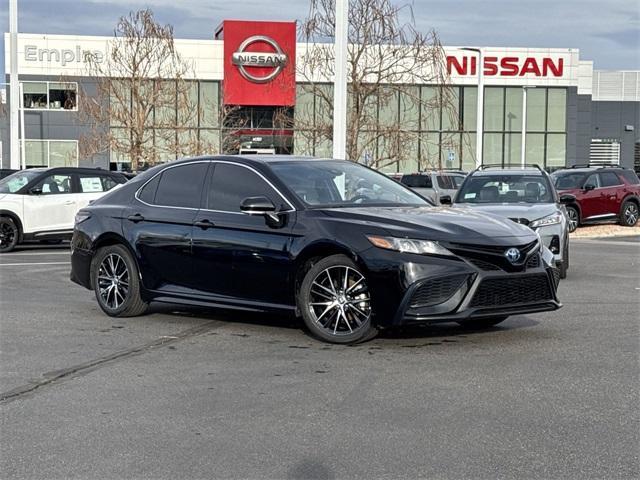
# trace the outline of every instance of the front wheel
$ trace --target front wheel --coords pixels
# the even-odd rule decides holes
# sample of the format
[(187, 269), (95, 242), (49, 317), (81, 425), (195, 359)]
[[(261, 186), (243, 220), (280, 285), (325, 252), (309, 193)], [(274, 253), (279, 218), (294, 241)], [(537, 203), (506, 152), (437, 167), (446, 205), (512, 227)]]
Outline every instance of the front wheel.
[(620, 220), (620, 224), (623, 226), (627, 226), (631, 227), (635, 226), (638, 221), (639, 216), (639, 212), (638, 205), (632, 201), (625, 201), (622, 207), (622, 214)]
[(92, 280), (96, 298), (101, 308), (107, 315), (115, 317), (128, 317), (142, 315), (149, 305), (140, 297), (140, 281), (137, 266), (130, 252), (122, 245), (111, 245), (99, 249), (92, 263)]
[(579, 225), (579, 213), (576, 207), (571, 206), (567, 206), (566, 209), (569, 222), (568, 221), (569, 232), (574, 232)]
[(343, 344), (353, 343), (371, 338), (375, 335), (376, 330), (372, 323), (371, 293), (365, 275), (351, 259), (344, 255), (332, 255), (317, 262), (306, 272), (299, 291), (297, 301), (305, 324), (313, 335), (327, 342)]
[(19, 233), (18, 228), (15, 223), (11, 218), (7, 217), (0, 217), (0, 253), (6, 253), (12, 251), (18, 243)]
[(477, 319), (473, 319), (461, 322), (458, 322), (462, 327), (472, 329), (484, 329), (492, 327), (506, 320), (509, 316), (500, 316), (496, 317), (484, 318)]

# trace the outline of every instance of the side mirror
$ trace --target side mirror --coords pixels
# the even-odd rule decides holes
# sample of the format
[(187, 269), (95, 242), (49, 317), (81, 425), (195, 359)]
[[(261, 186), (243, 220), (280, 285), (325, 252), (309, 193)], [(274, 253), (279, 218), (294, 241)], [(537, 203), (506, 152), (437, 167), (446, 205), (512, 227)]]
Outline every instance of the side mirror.
[(576, 199), (577, 198), (573, 195), (569, 194), (561, 194), (559, 198), (560, 203), (565, 204), (565, 205), (568, 204), (573, 203)]
[(450, 195), (442, 195), (440, 198), (440, 204), (443, 205), (451, 205), (452, 203), (452, 199)]
[(595, 185), (591, 184), (587, 184), (582, 188), (586, 191), (590, 191), (595, 189)]
[(29, 193), (33, 195), (41, 195), (43, 192), (42, 187), (33, 187), (29, 189)]
[(243, 213), (250, 215), (275, 215), (276, 211), (276, 208), (272, 201), (265, 197), (250, 197), (245, 199), (241, 202), (240, 209)]

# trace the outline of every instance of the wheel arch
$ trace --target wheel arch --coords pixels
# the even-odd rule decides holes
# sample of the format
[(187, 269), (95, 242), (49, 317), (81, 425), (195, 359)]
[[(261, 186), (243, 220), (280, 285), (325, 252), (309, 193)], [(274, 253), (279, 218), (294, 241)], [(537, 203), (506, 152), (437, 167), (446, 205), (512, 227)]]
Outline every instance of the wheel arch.
[(578, 213), (578, 218), (579, 222), (582, 221), (582, 212), (581, 207), (579, 203), (579, 201), (575, 200), (566, 205), (565, 208), (571, 207), (576, 209)]
[(323, 241), (311, 244), (304, 248), (297, 256), (295, 264), (294, 294), (297, 300), (298, 293), (303, 280), (306, 273), (317, 260), (330, 256), (342, 254), (346, 256), (356, 263), (365, 273), (369, 271), (360, 257), (351, 249), (338, 243), (329, 241)]
[(24, 229), (23, 225), (19, 216), (16, 212), (9, 210), (4, 209), (0, 209), (0, 217), (5, 216), (3, 217), (8, 217), (12, 219), (18, 228), (18, 243), (21, 243), (23, 241), (24, 233)]
[[(95, 254), (100, 248), (113, 245), (120, 245), (124, 247), (128, 250), (132, 257), (138, 270), (138, 274), (140, 277), (140, 268), (136, 253), (133, 250), (125, 238), (120, 234), (113, 232), (105, 232), (98, 237), (93, 241), (92, 248), (95, 258)], [(90, 273), (90, 278), (91, 288), (94, 288), (93, 281), (93, 261)]]

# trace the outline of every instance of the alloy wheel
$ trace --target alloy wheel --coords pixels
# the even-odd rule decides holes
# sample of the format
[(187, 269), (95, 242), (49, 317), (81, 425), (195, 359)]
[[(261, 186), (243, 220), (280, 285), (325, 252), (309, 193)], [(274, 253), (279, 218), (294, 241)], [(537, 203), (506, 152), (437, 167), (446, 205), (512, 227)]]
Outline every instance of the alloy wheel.
[(578, 226), (578, 220), (579, 222), (578, 213), (574, 208), (568, 208), (567, 211), (569, 222), (569, 231), (571, 232), (575, 231)]
[(129, 271), (124, 259), (116, 253), (111, 253), (105, 257), (100, 265), (98, 272), (98, 284), (100, 297), (104, 305), (110, 309), (114, 310), (120, 307), (127, 299), (129, 292)]
[(8, 222), (4, 221), (0, 223), (0, 248), (9, 246), (13, 244), (15, 237), (17, 233), (15, 227)]
[(371, 313), (371, 302), (369, 290), (364, 275), (349, 266), (339, 265), (329, 267), (321, 271), (311, 283), (308, 308), (312, 318), (319, 328), (334, 336), (349, 335), (363, 328), (367, 328)]
[(625, 220), (628, 226), (629, 225), (633, 225), (637, 222), (638, 218), (638, 207), (633, 203), (629, 203), (625, 209), (624, 214)]

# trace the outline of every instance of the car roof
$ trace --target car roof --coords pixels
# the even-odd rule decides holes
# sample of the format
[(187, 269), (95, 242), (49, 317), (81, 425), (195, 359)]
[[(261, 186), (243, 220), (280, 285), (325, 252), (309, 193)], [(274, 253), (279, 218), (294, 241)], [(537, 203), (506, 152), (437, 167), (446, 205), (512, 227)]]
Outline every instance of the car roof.
[(106, 170), (100, 168), (84, 167), (38, 167), (34, 168), (28, 168), (21, 171), (40, 173), (70, 172), (71, 173), (91, 173), (114, 174), (121, 174), (121, 172)]

